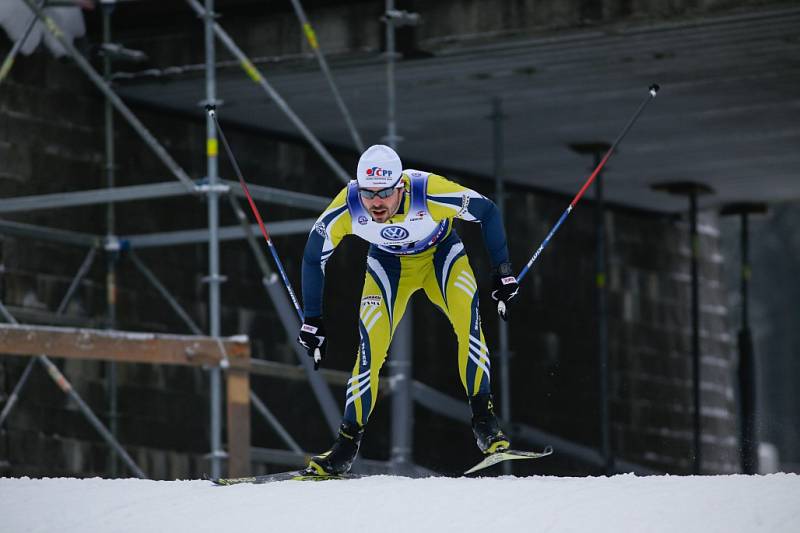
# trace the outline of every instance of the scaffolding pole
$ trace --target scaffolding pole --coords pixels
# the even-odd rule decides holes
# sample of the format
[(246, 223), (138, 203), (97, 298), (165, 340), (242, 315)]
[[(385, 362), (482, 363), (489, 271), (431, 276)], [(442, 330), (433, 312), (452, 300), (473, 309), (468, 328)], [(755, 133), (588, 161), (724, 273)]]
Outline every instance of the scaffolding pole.
[(250, 399), (252, 404), (261, 415), (273, 428), (290, 450), (299, 453), (303, 453), (302, 449), (283, 426), (275, 416), (255, 393), (251, 389), (250, 394)]
[(186, 187), (179, 183), (172, 181), (122, 187), (95, 189), (8, 198), (0, 199), (0, 214), (38, 210), (85, 206), (126, 201), (156, 199), (187, 195)]
[[(115, 202), (156, 199), (187, 195), (186, 187), (173, 181), (121, 187), (96, 189), (0, 199), (0, 214), (48, 209), (84, 206)], [(331, 199), (320, 196), (253, 184), (248, 184), (248, 189), (255, 200), (313, 211), (326, 208)], [(220, 187), (233, 189), (235, 196), (245, 197), (237, 181), (219, 180)], [(196, 186), (202, 192), (207, 186)]]
[[(318, 154), (344, 183), (348, 183), (351, 179), (349, 175), (333, 157), (294, 112), (280, 95), (267, 81), (261, 73), (222, 27), (211, 19), (212, 30), (230, 53), (236, 57), (251, 80), (260, 86), (278, 106), (305, 138)], [(204, 16), (205, 11), (197, 0), (186, 0), (190, 7), (200, 16)], [(29, 2), (33, 0), (25, 0)]]
[[(393, 383), (390, 461), (396, 472), (402, 472), (413, 467), (413, 401), (411, 393), (411, 378), (413, 374), (413, 306), (410, 298), (404, 316), (397, 328), (393, 340), (391, 355), (387, 363), (389, 367), (391, 383)], [(395, 61), (396, 57), (395, 42), (395, 15), (394, 0), (386, 0), (384, 21), (386, 25), (385, 31), (386, 45), (387, 118), (387, 133), (385, 140), (390, 147), (396, 149), (400, 139), (397, 135), (396, 112)]]
[(128, 255), (134, 265), (147, 280), (159, 293), (187, 326), (194, 335), (203, 335), (202, 331), (195, 323), (188, 314), (155, 275), (142, 261), (132, 249)]
[(168, 167), (175, 177), (181, 181), (189, 191), (194, 191), (194, 184), (185, 172), (124, 103), (74, 46), (70, 39), (66, 38), (62, 29), (32, 0), (23, 0), (42, 22), (47, 30), (64, 48), (78, 66), (108, 99), (119, 113), (123, 116), (163, 163)]
[(308, 19), (300, 1), (301, 0), (291, 0), (295, 12), (302, 26), (304, 33), (309, 44), (330, 87), (331, 91), (347, 125), (353, 140), (355, 148), (360, 152), (364, 152), (364, 145), (347, 107), (338, 89), (328, 65), (325, 57), (320, 48), (315, 32)]
[(38, 239), (47, 241), (73, 245), (81, 247), (92, 247), (102, 245), (102, 239), (95, 235), (67, 230), (38, 226), (30, 224), (4, 220), (0, 220), (0, 234), (21, 237)]
[[(37, 239), (84, 247), (89, 246), (109, 246), (108, 241), (94, 235), (3, 220), (0, 220), (0, 234)], [(197, 229), (168, 232), (161, 232), (123, 236), (117, 236), (119, 246), (129, 245), (136, 248), (145, 248), (186, 244), (205, 243), (209, 240), (208, 229)], [(302, 233), (307, 234), (317, 219), (297, 219), (292, 220), (273, 222), (270, 227), (270, 234), (274, 236), (290, 235)], [(245, 232), (241, 226), (225, 226), (219, 228), (219, 237), (220, 241), (246, 238)], [(252, 224), (250, 230), (257, 230), (257, 224)]]
[[(330, 198), (310, 194), (291, 191), (264, 186), (248, 184), (248, 190), (253, 199), (268, 202), (276, 203), (290, 207), (308, 210), (317, 211), (324, 209), (330, 204)], [(235, 181), (227, 180), (222, 180), (222, 183), (232, 189), (234, 195), (241, 198), (246, 196), (239, 184)]]
[[(209, 298), (209, 328), (211, 337), (218, 338), (221, 330), (220, 303), (220, 285), (224, 279), (220, 275), (219, 252), (219, 207), (217, 142), (216, 129), (211, 116), (206, 116), (207, 177), (208, 185), (207, 192), (209, 241), (208, 246), (208, 260), (209, 274), (204, 280), (208, 282)], [(221, 392), (221, 369), (217, 367), (210, 369), (210, 413), (211, 477), (220, 477), (222, 470), (222, 459), (226, 456), (222, 447)], [(205, 8), (201, 13), (204, 24), (205, 52), (205, 72), (206, 100), (203, 104), (216, 106), (216, 73), (215, 68), (216, 54), (214, 36), (214, 0), (205, 0)]]
[[(148, 248), (188, 244), (205, 243), (209, 241), (208, 229), (199, 229), (197, 230), (187, 230), (171, 232), (162, 232), (125, 236), (120, 239), (129, 243), (132, 248)], [(270, 225), (270, 236), (276, 236), (302, 234), (308, 234), (317, 219), (300, 219), (275, 222)], [(238, 240), (247, 238), (245, 230), (240, 226), (221, 226), (219, 230), (218, 237), (220, 241)], [(258, 224), (253, 224), (249, 226), (251, 230), (258, 231)]]

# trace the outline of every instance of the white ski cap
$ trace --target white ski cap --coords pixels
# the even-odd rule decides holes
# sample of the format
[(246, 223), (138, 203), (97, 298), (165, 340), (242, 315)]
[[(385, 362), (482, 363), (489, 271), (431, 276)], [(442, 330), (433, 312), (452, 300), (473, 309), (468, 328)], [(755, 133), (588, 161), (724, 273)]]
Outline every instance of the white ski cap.
[(370, 146), (361, 156), (358, 163), (356, 175), (359, 187), (363, 188), (372, 187), (378, 187), (385, 188), (402, 184), (400, 180), (402, 173), (402, 164), (398, 155), (391, 147), (379, 144)]

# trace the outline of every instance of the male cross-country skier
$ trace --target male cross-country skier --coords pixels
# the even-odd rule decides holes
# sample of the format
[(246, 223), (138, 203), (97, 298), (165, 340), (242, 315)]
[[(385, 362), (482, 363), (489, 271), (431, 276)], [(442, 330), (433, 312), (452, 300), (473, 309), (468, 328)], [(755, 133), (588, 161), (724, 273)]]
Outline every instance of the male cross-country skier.
[(419, 289), (447, 316), (457, 336), (459, 374), (472, 411), (472, 428), (480, 450), (487, 455), (510, 447), (509, 440), (501, 429), (493, 409), (490, 381), (490, 360), (479, 318), (477, 284), (462, 243), (452, 226), (455, 218), (480, 223), (493, 268), (492, 298), (498, 302), (498, 314), (506, 321), (508, 302), (517, 294), (518, 284), (511, 268), (504, 229), (499, 211), (493, 202), (478, 193), (432, 173), (403, 168), (396, 152), (388, 146), (374, 144), (360, 156), (356, 177), (336, 197), (319, 218), (311, 231), (305, 248), (302, 271), (302, 289), (305, 317), (297, 340), (318, 363), (325, 354), (327, 342), (322, 309), (325, 264), (345, 235), (354, 234), (370, 243), (359, 315), (360, 348), (347, 387), (344, 416), (336, 439), (330, 450), (311, 459), (308, 470), (318, 475), (338, 475), (348, 472), (356, 455), (369, 417), (376, 403), (380, 370), (385, 360), (392, 336), (399, 324), (411, 295)]

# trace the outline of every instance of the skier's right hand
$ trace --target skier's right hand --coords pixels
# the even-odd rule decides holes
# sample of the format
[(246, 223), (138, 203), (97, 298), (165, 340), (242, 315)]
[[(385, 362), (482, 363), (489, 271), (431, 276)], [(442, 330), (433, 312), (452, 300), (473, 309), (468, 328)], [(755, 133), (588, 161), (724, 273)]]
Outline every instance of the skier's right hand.
[(324, 358), (327, 346), (326, 336), (323, 322), (321, 317), (306, 317), (301, 327), (297, 340), (306, 350), (308, 356), (313, 358), (314, 362), (314, 370), (318, 370), (320, 362)]
[(517, 295), (519, 288), (519, 284), (513, 273), (512, 267), (510, 262), (506, 262), (499, 265), (493, 272), (493, 289), (491, 293), (492, 299), (498, 302), (497, 307), (498, 314), (504, 321), (508, 321), (508, 303)]

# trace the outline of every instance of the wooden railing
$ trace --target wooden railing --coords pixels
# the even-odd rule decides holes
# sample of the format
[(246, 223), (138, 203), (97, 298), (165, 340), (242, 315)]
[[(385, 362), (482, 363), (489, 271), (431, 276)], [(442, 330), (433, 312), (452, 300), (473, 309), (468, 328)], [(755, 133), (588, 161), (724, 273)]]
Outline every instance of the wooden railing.
[[(249, 373), (251, 361), (251, 351), (248, 337), (244, 335), (217, 339), (203, 336), (177, 335), (59, 327), (0, 324), (0, 354), (27, 356), (46, 355), (56, 357), (123, 362), (196, 366), (218, 366), (225, 369), (227, 399), (228, 469), (230, 477), (248, 475), (250, 468), (250, 384)], [(56, 380), (63, 389), (68, 383), (63, 377)]]

